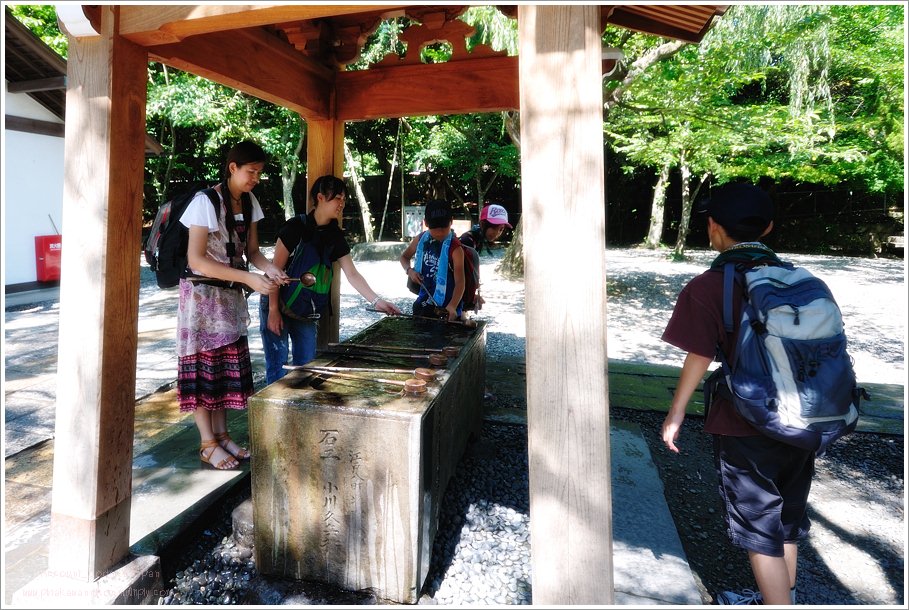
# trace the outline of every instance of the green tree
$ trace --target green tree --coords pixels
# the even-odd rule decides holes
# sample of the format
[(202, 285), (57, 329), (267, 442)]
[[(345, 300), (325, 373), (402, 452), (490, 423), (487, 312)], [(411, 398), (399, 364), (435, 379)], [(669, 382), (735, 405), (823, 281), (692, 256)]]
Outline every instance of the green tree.
[[(518, 173), (517, 150), (503, 132), (501, 115), (473, 115), (413, 117), (406, 119), (366, 121), (348, 124), (346, 140), (351, 149), (350, 158), (359, 176), (377, 170), (388, 177), (385, 206), (386, 212), (391, 192), (395, 167), (408, 176), (423, 198), (450, 198), (460, 202), (475, 200), (482, 204), (488, 191), (501, 176), (516, 177)], [(469, 7), (460, 18), (476, 29), (467, 42), (468, 50), (480, 44), (515, 55), (517, 46), (516, 23), (491, 6)], [(401, 33), (415, 22), (406, 18), (396, 18), (383, 21), (367, 41), (359, 60), (350, 65), (347, 69), (367, 69), (370, 64), (380, 62), (389, 54), (403, 55), (408, 52), (401, 40)], [(451, 52), (450, 46), (443, 45), (428, 45), (422, 52), (422, 61), (429, 63), (449, 60)]]
[[(662, 233), (663, 185), (668, 168), (678, 167), (682, 176), (683, 208), (674, 256), (682, 257), (690, 212), (688, 177), (700, 174), (699, 188), (710, 174), (720, 182), (743, 177), (756, 181), (766, 177), (832, 185), (847, 182), (872, 191), (886, 189), (884, 176), (901, 175), (902, 148), (892, 147), (896, 135), (902, 140), (901, 101), (902, 47), (901, 11), (896, 7), (883, 7), (765, 6), (734, 6), (697, 47), (684, 47), (627, 86), (624, 80), (613, 89), (623, 93), (606, 125), (608, 139), (636, 165), (645, 164), (660, 172), (652, 206), (652, 221), (646, 244), (655, 248)], [(875, 95), (856, 97), (844, 113), (836, 75), (858, 73), (847, 82), (869, 84)], [(837, 54), (854, 59), (848, 68), (838, 61)], [(866, 100), (879, 102), (865, 110)], [(859, 47), (852, 40), (865, 40)]]
[(60, 55), (66, 59), (68, 50), (68, 39), (61, 31), (58, 25), (55, 6), (50, 4), (42, 5), (34, 5), (12, 4), (7, 7), (15, 18), (26, 26), (46, 44)]
[(428, 146), (415, 154), (414, 163), (433, 173), (443, 188), (436, 188), (437, 192), (445, 191), (460, 204), (472, 199), (482, 208), (486, 194), (500, 176), (517, 177), (520, 171), (518, 151), (505, 132), (500, 112), (434, 117), (432, 121), (423, 123), (431, 125)]
[(244, 139), (256, 141), (268, 152), (281, 177), (283, 198), (281, 205), (287, 218), (291, 217), (295, 210), (292, 191), (302, 167), (301, 155), (306, 135), (305, 124), (297, 113), (207, 80), (157, 63), (149, 65), (147, 123), (156, 130), (156, 136), (170, 153), (161, 163), (165, 165), (163, 171), (153, 172), (153, 180), (159, 195), (164, 196), (164, 190), (170, 182), (175, 165), (184, 153), (177, 138), (177, 129), (201, 129), (205, 135), (202, 144), (202, 153), (208, 156), (216, 155), (226, 146)]

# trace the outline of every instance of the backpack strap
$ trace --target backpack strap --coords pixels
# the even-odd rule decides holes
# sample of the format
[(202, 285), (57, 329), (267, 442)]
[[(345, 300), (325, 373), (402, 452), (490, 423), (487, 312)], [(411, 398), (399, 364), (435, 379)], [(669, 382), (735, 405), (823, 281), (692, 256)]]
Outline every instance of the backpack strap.
[(241, 238), (244, 248), (244, 254), (248, 260), (249, 259), (248, 246), (248, 237), (252, 222), (252, 206), (251, 195), (245, 191), (241, 196), (243, 221), (246, 229), (244, 234)]
[[(214, 208), (217, 217), (219, 213), (221, 205), (221, 200), (214, 188), (210, 187), (202, 188), (201, 190), (210, 200)], [(193, 275), (189, 268), (188, 261), (180, 275), (181, 278), (186, 278)]]
[[(723, 321), (724, 329), (728, 337), (733, 333), (734, 329), (733, 309), (734, 299), (734, 286), (738, 281), (744, 288), (746, 285), (742, 269), (736, 262), (725, 262), (723, 266)], [(727, 369), (729, 360), (726, 355), (722, 350), (718, 341), (716, 348), (717, 358)]]
[(732, 333), (734, 329), (733, 316), (733, 288), (736, 274), (735, 263), (727, 262), (723, 268), (724, 279), (723, 284), (723, 318), (724, 328), (727, 333)]
[[(250, 194), (244, 191), (241, 195), (241, 209), (242, 221), (245, 226), (245, 231), (243, 235), (237, 234), (238, 239), (241, 241), (244, 255), (248, 259), (248, 241), (247, 236), (250, 229), (252, 214), (252, 203)], [(218, 198), (212, 189), (205, 189), (212, 192), (208, 194), (216, 208), (216, 213), (220, 213), (221, 202), (223, 199), (225, 210), (225, 224), (229, 234), (233, 234), (236, 229), (236, 222), (233, 214), (228, 207), (225, 199)], [(224, 192), (230, 192), (226, 182), (222, 182), (221, 187), (222, 198)]]
[(291, 259), (302, 246), (305, 242), (312, 242), (319, 253), (320, 260), (327, 268), (331, 269), (331, 255), (334, 245), (333, 241), (327, 246), (320, 240), (316, 243), (317, 232), (318, 227), (314, 223), (310, 223), (310, 218), (308, 213), (302, 213), (298, 215), (302, 224), (301, 237), (293, 253), (291, 253)]
[[(334, 242), (330, 243), (327, 247), (320, 239), (317, 243), (317, 236), (315, 223), (310, 223), (309, 214), (302, 213), (298, 215), (302, 224), (301, 236), (300, 240), (291, 254), (285, 267), (289, 267), (294, 259), (299, 255), (301, 255), (306, 246), (310, 244), (315, 248), (319, 255), (321, 263), (331, 272), (332, 268), (331, 255), (334, 246)], [(303, 282), (299, 282), (292, 293), (285, 301), (288, 306), (292, 304), (304, 290)], [(327, 307), (328, 305), (329, 316), (334, 314), (331, 300), (329, 297)]]

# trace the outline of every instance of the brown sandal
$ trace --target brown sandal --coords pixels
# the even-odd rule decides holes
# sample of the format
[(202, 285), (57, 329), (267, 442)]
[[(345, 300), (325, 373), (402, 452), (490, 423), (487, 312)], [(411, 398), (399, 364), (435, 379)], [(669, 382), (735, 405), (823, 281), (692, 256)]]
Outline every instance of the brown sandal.
[(250, 460), (251, 454), (248, 449), (244, 448), (238, 446), (239, 450), (235, 453), (229, 449), (229, 445), (233, 442), (228, 432), (215, 433), (215, 439), (223, 449), (239, 460)]
[[(214, 439), (201, 442), (199, 455), (202, 462), (217, 470), (229, 470), (236, 469), (240, 465), (234, 458), (230, 457), (225, 458), (216, 464), (213, 464), (210, 460), (214, 453), (220, 446), (217, 440)], [(236, 462), (231, 465), (231, 461)]]

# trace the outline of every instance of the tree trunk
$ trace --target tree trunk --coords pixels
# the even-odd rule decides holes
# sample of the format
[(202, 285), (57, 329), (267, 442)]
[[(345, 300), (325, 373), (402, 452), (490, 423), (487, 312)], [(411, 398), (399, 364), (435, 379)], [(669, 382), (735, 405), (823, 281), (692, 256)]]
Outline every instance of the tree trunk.
[(518, 112), (512, 111), (503, 111), (503, 117), (505, 128), (511, 140), (520, 151), (520, 116)]
[(476, 180), (478, 209), (481, 209), (485, 203), (486, 199), (486, 194), (493, 186), (498, 176), (498, 172), (494, 171), (492, 177), (484, 188), (480, 175), (478, 175)]
[(673, 255), (673, 259), (680, 260), (684, 258), (685, 243), (690, 229), (690, 220), (692, 208), (692, 199), (690, 195), (690, 182), (691, 174), (685, 151), (682, 151), (680, 158), (681, 190), (682, 208), (677, 240)]
[[(610, 91), (604, 94), (604, 122), (608, 117), (609, 111), (620, 102), (630, 85), (648, 68), (652, 65), (673, 56), (688, 44), (681, 41), (670, 41), (650, 50), (633, 63), (624, 76), (620, 84)], [(511, 243), (507, 248), (503, 260), (498, 269), (500, 273), (512, 279), (519, 279), (523, 277), (524, 266), (523, 259), (523, 243), (520, 219), (515, 227)], [(520, 153), (520, 114), (512, 111), (503, 112), (505, 128), (511, 140)]]
[(375, 241), (374, 233), (371, 214), (369, 208), (369, 203), (362, 189), (361, 181), (356, 169), (352, 154), (346, 142), (344, 144), (344, 152), (347, 166), (350, 171), (358, 202), (360, 203), (360, 208), (364, 231), (364, 238), (367, 243)]
[(505, 277), (512, 280), (521, 280), (524, 274), (523, 238), (522, 221), (520, 218), (514, 229), (511, 242), (505, 251), (504, 257), (496, 270)]
[(283, 200), (283, 204), (285, 219), (293, 218), (296, 213), (292, 192), (298, 176), (300, 164), (300, 154), (306, 141), (306, 122), (301, 120), (299, 137), (294, 151), (293, 160), (282, 167), (281, 172)]
[[(386, 199), (384, 207), (377, 240), (382, 241), (384, 232), (384, 227), (387, 215), (393, 183), (395, 169), (397, 162), (397, 157), (400, 144), (402, 120), (399, 118), (397, 132), (395, 142), (395, 146), (390, 166), (388, 186), (386, 195)], [(404, 202), (402, 198), (401, 204), (403, 209)], [(403, 183), (403, 171), (402, 173), (402, 185)]]
[(654, 189), (653, 200), (652, 198), (650, 225), (648, 233), (642, 245), (647, 248), (652, 249), (658, 249), (661, 244), (661, 239), (663, 232), (664, 224), (666, 193), (668, 187), (671, 164), (667, 162), (663, 166)]
[[(506, 248), (503, 259), (496, 270), (509, 279), (518, 280), (523, 278), (524, 272), (523, 241), (522, 220), (515, 225), (510, 244)], [(506, 130), (511, 140), (520, 153), (520, 113), (509, 111), (502, 113)]]
[(604, 92), (604, 121), (612, 108), (619, 103), (630, 86), (644, 72), (652, 65), (673, 56), (689, 43), (678, 40), (661, 44), (660, 46), (649, 50), (638, 58), (629, 68), (619, 84), (614, 88)]
[(698, 196), (702, 187), (706, 184), (712, 173), (706, 170), (701, 177), (697, 186), (694, 190), (691, 195), (692, 202), (697, 201)]

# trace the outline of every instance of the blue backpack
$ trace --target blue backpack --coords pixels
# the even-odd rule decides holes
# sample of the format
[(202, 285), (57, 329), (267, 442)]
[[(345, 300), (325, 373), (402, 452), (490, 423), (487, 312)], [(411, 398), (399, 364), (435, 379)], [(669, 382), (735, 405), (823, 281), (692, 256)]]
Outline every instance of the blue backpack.
[(831, 443), (854, 430), (858, 421), (860, 398), (868, 396), (864, 389), (857, 387), (852, 361), (846, 350), (847, 342), (840, 310), (826, 284), (806, 270), (787, 263), (744, 268), (730, 262), (724, 265), (724, 325), (728, 334), (733, 330), (732, 297), (734, 281), (746, 287), (734, 369), (729, 366), (730, 359), (717, 347), (721, 367), (705, 382), (705, 406), (714, 392), (731, 400), (739, 414), (754, 427), (769, 437), (822, 455)]
[(331, 247), (322, 247), (318, 239), (313, 239), (314, 235), (307, 235), (307, 224), (310, 220), (306, 214), (300, 214), (304, 229), (302, 237), (291, 256), (285, 271), (293, 281), (279, 289), (279, 301), (281, 313), (291, 318), (299, 320), (318, 319), (323, 309), (330, 304), (331, 292), (331, 285), (333, 277), (331, 255)]

